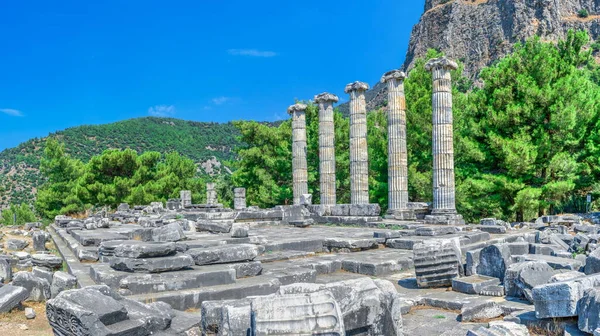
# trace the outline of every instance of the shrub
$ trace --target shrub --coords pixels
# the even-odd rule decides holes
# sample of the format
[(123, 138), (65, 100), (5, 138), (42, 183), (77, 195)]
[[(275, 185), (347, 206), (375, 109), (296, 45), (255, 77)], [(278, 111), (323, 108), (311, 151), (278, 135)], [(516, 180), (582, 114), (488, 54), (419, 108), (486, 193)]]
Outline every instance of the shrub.
[(577, 17), (583, 18), (587, 18), (589, 15), (589, 11), (588, 13), (587, 9), (582, 9), (580, 10), (579, 10), (577, 14), (579, 16)]

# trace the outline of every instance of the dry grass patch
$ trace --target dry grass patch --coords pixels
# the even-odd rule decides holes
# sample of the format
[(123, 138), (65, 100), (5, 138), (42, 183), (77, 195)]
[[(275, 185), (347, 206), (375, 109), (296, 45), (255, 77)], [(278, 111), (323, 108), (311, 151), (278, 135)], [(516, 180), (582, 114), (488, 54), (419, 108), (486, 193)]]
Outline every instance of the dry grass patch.
[[(48, 322), (46, 315), (46, 308), (45, 303), (31, 302), (24, 302), (20, 308), (17, 308), (8, 313), (0, 314), (0, 335), (21, 336), (46, 336), (53, 335), (52, 330)], [(24, 308), (32, 308), (36, 314), (36, 319), (29, 320), (25, 317)]]

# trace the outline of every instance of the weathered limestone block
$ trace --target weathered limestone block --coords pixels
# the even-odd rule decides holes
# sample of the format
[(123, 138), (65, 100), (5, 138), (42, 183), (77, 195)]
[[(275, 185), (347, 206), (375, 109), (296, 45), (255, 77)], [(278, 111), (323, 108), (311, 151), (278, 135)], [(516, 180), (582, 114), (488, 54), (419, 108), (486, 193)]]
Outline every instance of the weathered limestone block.
[(117, 206), (117, 211), (120, 212), (126, 212), (130, 210), (129, 204), (127, 203), (120, 203), (118, 207)]
[(546, 284), (555, 273), (555, 271), (545, 261), (527, 261), (529, 262), (516, 263), (509, 266), (506, 271), (503, 284), (504, 283), (506, 294), (507, 296), (527, 299), (529, 302), (533, 302), (531, 291), (535, 286)]
[(19, 305), (29, 297), (29, 293), (26, 288), (18, 286), (9, 285), (5, 285), (0, 288), (0, 313), (5, 313), (10, 311)]
[(336, 179), (335, 172), (336, 168), (335, 149), (335, 132), (333, 104), (338, 102), (339, 98), (335, 95), (328, 93), (323, 93), (314, 97), (314, 101), (319, 107), (319, 162), (320, 184), (320, 199), (322, 205), (336, 205)]
[(26, 240), (11, 238), (6, 241), (4, 246), (6, 250), (19, 251), (23, 250), (23, 249), (29, 245), (29, 244)]
[(585, 274), (591, 274), (600, 273), (600, 248), (597, 248), (597, 249), (591, 252), (586, 259), (585, 268)]
[(237, 262), (246, 261), (250, 261), (256, 258), (259, 253), (259, 249), (256, 245), (246, 244), (237, 244), (233, 245), (225, 245), (206, 248), (197, 248), (186, 251), (186, 253), (192, 257), (196, 265), (201, 265), (216, 264)]
[(576, 316), (578, 312), (577, 307), (578, 302), (582, 297), (585, 290), (595, 287), (600, 286), (600, 275), (591, 275), (584, 277), (562, 282), (551, 283), (534, 287), (532, 291), (532, 296), (535, 308), (537, 318), (565, 317)]
[(553, 275), (548, 281), (548, 283), (552, 283), (566, 281), (584, 277), (586, 276), (584, 273), (576, 271), (566, 271), (568, 272), (564, 272)]
[(0, 258), (0, 279), (2, 279), (2, 282), (7, 281), (11, 281), (12, 277), (12, 268), (8, 259), (4, 258)]
[(470, 330), (467, 332), (467, 336), (528, 336), (530, 335), (529, 331), (525, 325), (518, 324), (514, 322), (500, 321), (491, 321), (489, 324), (489, 328), (481, 327), (476, 330)]
[(33, 229), (39, 229), (42, 227), (42, 223), (40, 222), (27, 222), (29, 223), (25, 223), (24, 226), (23, 225), (25, 231), (29, 231)]
[(414, 246), (413, 253), (413, 257), (418, 287), (435, 287), (452, 286), (452, 279), (459, 277), (463, 274), (460, 245), (458, 237), (453, 239), (439, 240), (427, 240)]
[(31, 257), (32, 264), (36, 266), (47, 267), (47, 268), (56, 269), (62, 267), (63, 263), (63, 259), (62, 258), (52, 254), (33, 254)]
[(237, 210), (241, 210), (246, 208), (247, 207), (246, 200), (246, 189), (244, 188), (235, 188), (234, 191), (234, 209)]
[(307, 105), (298, 103), (288, 107), (287, 111), (292, 117), (292, 170), (293, 179), (292, 183), (293, 189), (293, 205), (300, 205), (300, 199), (302, 194), (308, 194), (308, 173), (306, 153), (307, 144), (306, 127), (306, 117), (305, 112)]
[(13, 278), (12, 285), (22, 287), (26, 289), (28, 293), (27, 301), (43, 302), (51, 297), (50, 292), (50, 283), (45, 279), (35, 277), (32, 273), (28, 272), (16, 272)]
[(47, 283), (52, 283), (53, 275), (53, 273), (51, 269), (44, 267), (33, 266), (31, 273), (36, 277), (40, 278), (45, 279), (49, 282)]
[(461, 311), (461, 322), (470, 322), (480, 320), (486, 320), (496, 318), (503, 314), (503, 309), (496, 302), (490, 301), (492, 302), (476, 302), (472, 304), (464, 305)]
[(332, 293), (340, 308), (346, 333), (350, 335), (357, 334), (396, 336), (402, 335), (402, 316), (400, 312), (402, 301), (392, 284), (385, 280), (373, 280), (369, 278), (362, 278), (322, 284), (296, 283), (280, 287), (279, 295), (310, 293), (326, 290)]
[(42, 231), (34, 231), (32, 235), (33, 245), (34, 250), (37, 251), (45, 251), (47, 250), (45, 246), (45, 244), (48, 239), (48, 235), (46, 232)]
[[(233, 302), (229, 301), (224, 303), (221, 309), (219, 335), (228, 335), (232, 336), (237, 335), (245, 335), (252, 334), (250, 331), (252, 328), (252, 321), (251, 323), (252, 312), (250, 302), (246, 300), (238, 300)], [(254, 329), (253, 333), (259, 335)]]
[(54, 273), (50, 289), (51, 297), (54, 298), (61, 292), (66, 290), (73, 289), (77, 287), (77, 278), (69, 273), (58, 271)]
[(147, 242), (132, 240), (127, 241), (122, 241), (114, 248), (113, 255), (117, 257), (138, 258), (147, 258), (168, 256), (176, 253), (177, 247), (174, 242)]
[(479, 262), (476, 267), (477, 274), (484, 275), (504, 279), (506, 268), (512, 264), (511, 253), (510, 247), (506, 244), (495, 244), (484, 248), (479, 253)]
[(158, 273), (171, 271), (175, 271), (190, 267), (194, 265), (194, 260), (189, 255), (183, 254), (179, 254), (177, 255), (164, 257), (150, 258), (143, 258), (137, 259), (131, 258), (115, 257), (110, 260), (110, 265), (113, 269), (122, 271), (131, 272), (154, 273)]
[(578, 303), (577, 312), (578, 310), (578, 328), (582, 331), (589, 333), (593, 333), (596, 329), (600, 328), (600, 288), (589, 288), (584, 291), (582, 298)]
[(470, 276), (452, 279), (452, 289), (457, 292), (465, 293), (466, 294), (481, 295), (485, 292), (487, 287), (500, 285), (500, 280), (497, 278), (479, 275), (472, 275)]
[(248, 237), (249, 226), (247, 225), (236, 224), (232, 226), (231, 235), (232, 238), (244, 238)]
[(312, 293), (275, 296), (250, 297), (253, 321), (256, 335), (282, 335), (315, 334), (344, 335), (345, 330), (339, 305), (330, 292), (326, 291), (321, 291)]
[(201, 219), (196, 221), (195, 226), (197, 232), (201, 232), (206, 231), (213, 233), (229, 233), (235, 220), (231, 219), (222, 220), (206, 219)]
[(368, 183), (368, 159), (367, 136), (367, 116), (365, 96), (365, 92), (369, 87), (367, 83), (357, 81), (346, 85), (345, 90), (350, 96), (350, 176), (351, 204), (369, 204)]
[(152, 229), (152, 240), (156, 242), (174, 242), (186, 239), (186, 237), (180, 225), (176, 223), (172, 223), (156, 228)]

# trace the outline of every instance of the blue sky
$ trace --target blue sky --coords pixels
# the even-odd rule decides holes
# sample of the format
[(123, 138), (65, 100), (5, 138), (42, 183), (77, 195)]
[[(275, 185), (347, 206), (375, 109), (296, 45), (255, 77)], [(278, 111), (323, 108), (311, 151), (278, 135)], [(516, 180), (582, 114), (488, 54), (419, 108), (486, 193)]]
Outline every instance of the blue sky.
[(190, 120), (222, 122), (241, 119), (272, 120), (287, 118), (286, 109), (296, 99), (310, 99), (316, 94), (326, 91), (338, 94), (342, 102), (348, 100), (343, 91), (345, 84), (359, 79), (373, 86), (384, 72), (402, 66), (413, 24), (418, 23), (425, 1), (374, 0), (312, 1), (244, 1), (176, 0), (172, 1), (122, 0), (8, 1), (0, 3), (0, 150), (14, 146), (32, 137), (43, 137), (54, 131), (84, 124), (100, 124), (149, 115), (166, 116)]

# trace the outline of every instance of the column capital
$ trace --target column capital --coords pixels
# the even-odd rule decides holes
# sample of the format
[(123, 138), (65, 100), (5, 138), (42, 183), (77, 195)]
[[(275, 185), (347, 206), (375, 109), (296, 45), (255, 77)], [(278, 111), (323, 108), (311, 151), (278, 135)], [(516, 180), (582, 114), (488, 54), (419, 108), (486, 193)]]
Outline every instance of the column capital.
[(369, 85), (367, 83), (358, 81), (356, 81), (352, 83), (346, 85), (345, 89), (345, 93), (349, 93), (353, 91), (365, 91), (369, 89)]
[(289, 114), (293, 114), (295, 112), (304, 112), (307, 108), (307, 104), (297, 103), (288, 107), (287, 111)]
[(432, 71), (436, 69), (456, 70), (458, 67), (457, 63), (451, 60), (444, 56), (445, 57), (430, 59), (425, 65), (425, 69), (428, 71)]
[(381, 83), (385, 83), (390, 80), (394, 79), (403, 81), (407, 76), (406, 76), (405, 72), (402, 71), (398, 69), (394, 70), (392, 70), (385, 73), (381, 78)]
[(338, 96), (335, 95), (330, 93), (325, 92), (317, 95), (314, 98), (314, 102), (317, 103), (326, 103), (328, 102), (337, 103), (339, 100)]

